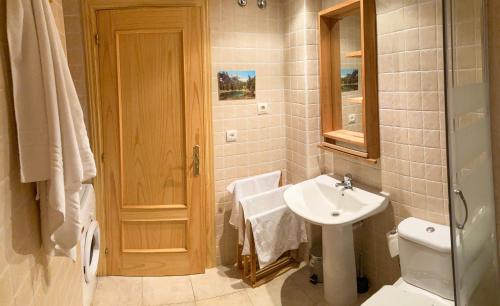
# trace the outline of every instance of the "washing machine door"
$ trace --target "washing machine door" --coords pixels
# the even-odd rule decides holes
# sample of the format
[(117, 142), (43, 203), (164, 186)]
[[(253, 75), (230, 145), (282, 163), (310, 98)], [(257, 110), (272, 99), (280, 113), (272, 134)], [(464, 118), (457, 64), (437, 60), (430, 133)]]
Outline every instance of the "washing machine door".
[(84, 245), (83, 246), (84, 250), (83, 259), (84, 276), (87, 283), (96, 277), (97, 269), (99, 260), (100, 242), (100, 235), (99, 224), (97, 221), (93, 220), (88, 227), (85, 237)]

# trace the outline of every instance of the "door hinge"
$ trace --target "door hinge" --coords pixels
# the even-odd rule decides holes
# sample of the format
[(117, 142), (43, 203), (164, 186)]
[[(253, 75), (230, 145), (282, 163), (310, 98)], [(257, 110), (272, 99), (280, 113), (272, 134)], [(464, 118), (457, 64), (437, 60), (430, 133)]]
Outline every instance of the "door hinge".
[(98, 45), (99, 45), (100, 41), (100, 38), (98, 33), (97, 33), (94, 35), (95, 39), (95, 44)]
[(107, 255), (109, 254), (109, 249), (107, 248), (105, 248), (105, 253), (104, 251), (105, 255)]

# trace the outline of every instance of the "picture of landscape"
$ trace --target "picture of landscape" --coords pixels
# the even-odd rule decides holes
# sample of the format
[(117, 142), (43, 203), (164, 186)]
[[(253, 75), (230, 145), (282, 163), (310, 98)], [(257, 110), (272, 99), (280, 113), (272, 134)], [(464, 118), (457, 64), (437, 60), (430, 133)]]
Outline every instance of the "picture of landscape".
[(222, 71), (218, 73), (218, 80), (219, 100), (232, 100), (255, 99), (256, 74), (255, 71)]
[(343, 92), (356, 91), (358, 90), (358, 69), (347, 68), (345, 69), (341, 69), (341, 91)]

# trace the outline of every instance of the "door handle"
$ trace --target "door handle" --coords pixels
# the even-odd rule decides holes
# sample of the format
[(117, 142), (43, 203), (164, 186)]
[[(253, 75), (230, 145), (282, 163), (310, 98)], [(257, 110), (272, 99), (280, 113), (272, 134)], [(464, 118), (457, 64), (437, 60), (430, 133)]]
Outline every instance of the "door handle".
[(200, 162), (199, 158), (200, 152), (200, 147), (199, 145), (195, 145), (194, 147), (193, 145), (193, 172), (194, 176), (199, 176), (200, 174)]
[(463, 230), (468, 219), (468, 213), (469, 215), (468, 208), (468, 207), (466, 199), (462, 191), (458, 189), (455, 189), (454, 192), (457, 196), (458, 195), (465, 209), (465, 218), (463, 222), (464, 223), (461, 223), (457, 222), (457, 228), (461, 230)]

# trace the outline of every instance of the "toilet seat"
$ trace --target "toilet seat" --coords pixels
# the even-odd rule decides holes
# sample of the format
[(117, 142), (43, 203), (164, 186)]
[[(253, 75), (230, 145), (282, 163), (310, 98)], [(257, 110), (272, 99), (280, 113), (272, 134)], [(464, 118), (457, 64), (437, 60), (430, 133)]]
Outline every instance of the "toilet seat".
[(366, 301), (362, 306), (446, 306), (446, 305), (429, 297), (401, 289), (395, 286), (390, 286), (386, 285), (379, 290)]

